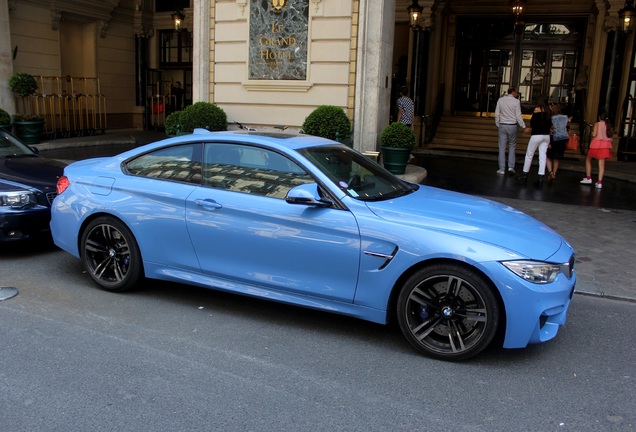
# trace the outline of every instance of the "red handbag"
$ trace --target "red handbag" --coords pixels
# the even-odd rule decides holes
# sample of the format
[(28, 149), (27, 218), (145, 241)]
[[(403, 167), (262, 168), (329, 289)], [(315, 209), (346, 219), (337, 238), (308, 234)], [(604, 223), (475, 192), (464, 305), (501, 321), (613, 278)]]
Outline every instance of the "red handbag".
[(572, 134), (574, 135), (570, 135), (568, 141), (566, 145), (566, 150), (579, 150), (579, 139), (578, 135)]

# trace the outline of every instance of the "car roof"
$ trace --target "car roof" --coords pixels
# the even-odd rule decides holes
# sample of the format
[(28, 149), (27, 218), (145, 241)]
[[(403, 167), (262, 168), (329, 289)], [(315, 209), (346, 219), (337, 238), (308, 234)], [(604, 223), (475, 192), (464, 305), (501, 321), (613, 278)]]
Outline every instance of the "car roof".
[(293, 150), (309, 147), (338, 144), (337, 142), (324, 138), (305, 134), (280, 132), (244, 131), (225, 131), (211, 132), (204, 129), (196, 129), (192, 134), (184, 135), (157, 142), (156, 144), (171, 144), (191, 142), (195, 141), (200, 142), (205, 142), (208, 138), (217, 141), (240, 142), (249, 142), (257, 144), (261, 144), (276, 148), (280, 147)]

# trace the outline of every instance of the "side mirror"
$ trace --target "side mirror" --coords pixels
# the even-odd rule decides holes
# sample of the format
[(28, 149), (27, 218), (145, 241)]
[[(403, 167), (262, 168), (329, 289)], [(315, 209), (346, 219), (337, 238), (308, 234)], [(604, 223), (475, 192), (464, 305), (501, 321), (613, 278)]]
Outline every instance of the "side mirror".
[(318, 186), (316, 183), (310, 183), (297, 186), (289, 190), (285, 198), (287, 203), (292, 204), (296, 204), (320, 207), (331, 207), (333, 203), (320, 197)]

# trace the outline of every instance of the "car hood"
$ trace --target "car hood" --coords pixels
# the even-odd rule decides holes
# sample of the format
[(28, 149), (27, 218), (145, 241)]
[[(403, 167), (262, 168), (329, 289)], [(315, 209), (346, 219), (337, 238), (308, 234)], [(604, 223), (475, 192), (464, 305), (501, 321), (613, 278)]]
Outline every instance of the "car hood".
[(430, 187), (422, 186), (418, 190), (408, 195), (391, 200), (366, 203), (368, 208), (379, 217), (401, 223), (448, 233), (499, 246), (529, 258), (546, 260), (559, 249), (563, 241), (560, 235), (539, 221), (511, 207), (490, 200)]
[(31, 156), (25, 157), (9, 157), (0, 159), (0, 178), (11, 182), (25, 185), (39, 189), (45, 192), (55, 190), (58, 178), (63, 174), (63, 170), (66, 164), (57, 160)]

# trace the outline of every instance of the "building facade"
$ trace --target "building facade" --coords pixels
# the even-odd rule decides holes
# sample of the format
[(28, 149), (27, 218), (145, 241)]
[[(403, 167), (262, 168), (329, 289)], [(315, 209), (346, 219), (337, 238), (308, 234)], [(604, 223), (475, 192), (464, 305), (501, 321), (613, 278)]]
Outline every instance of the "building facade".
[[(226, 111), (229, 120), (263, 129), (275, 126), (300, 128), (305, 117), (319, 105), (340, 105), (352, 120), (354, 147), (364, 151), (377, 151), (380, 132), (393, 119), (398, 87), (408, 85), (416, 104), (416, 123), (427, 122), (430, 128), (441, 116), (490, 116), (498, 97), (510, 86), (519, 86), (523, 107), (528, 113), (540, 95), (561, 103), (575, 121), (593, 123), (601, 110), (610, 112), (622, 134), (631, 134), (631, 102), (636, 93), (636, 78), (633, 56), (633, 34), (620, 31), (619, 11), (626, 7), (623, 0), (571, 0), (557, 3), (546, 0), (527, 0), (522, 17), (513, 14), (509, 0), (420, 0), (423, 10), (418, 28), (409, 26), (408, 0), (83, 0), (9, 0), (0, 6), (0, 106), (11, 113), (27, 110), (51, 110), (50, 130), (141, 128), (162, 127), (166, 114), (196, 101), (214, 102)], [(13, 72), (26, 72), (39, 78), (38, 94), (27, 101), (14, 97), (7, 84)], [(175, 11), (184, 13), (179, 32), (174, 27)]]

